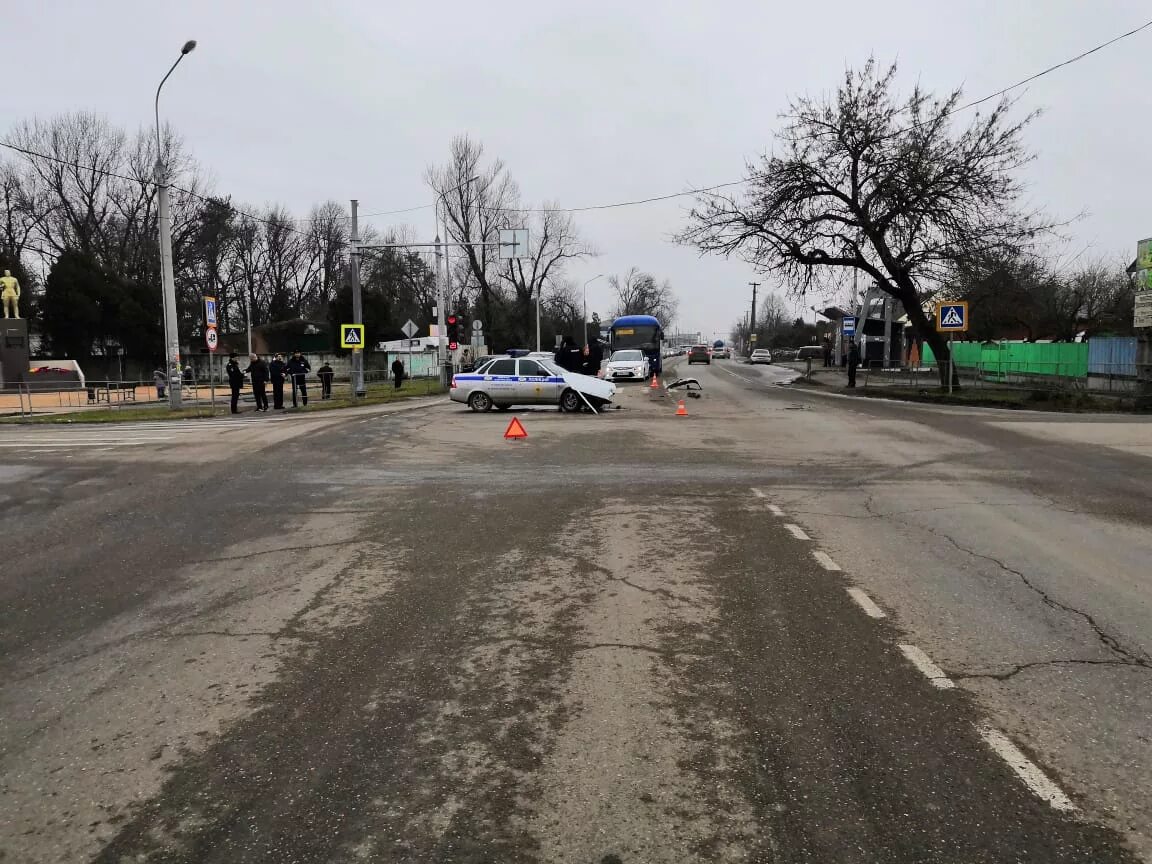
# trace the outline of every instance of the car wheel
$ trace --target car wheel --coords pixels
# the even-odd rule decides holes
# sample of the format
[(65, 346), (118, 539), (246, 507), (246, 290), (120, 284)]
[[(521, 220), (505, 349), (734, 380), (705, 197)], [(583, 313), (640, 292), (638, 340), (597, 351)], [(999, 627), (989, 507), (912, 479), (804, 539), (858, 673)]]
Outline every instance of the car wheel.
[(584, 404), (579, 394), (575, 391), (571, 389), (566, 389), (562, 394), (560, 398), (560, 409), (565, 412), (579, 412), (582, 408)]
[(481, 391), (477, 391), (470, 394), (467, 404), (474, 412), (479, 412), (490, 411), (493, 406), (492, 398), (486, 393)]

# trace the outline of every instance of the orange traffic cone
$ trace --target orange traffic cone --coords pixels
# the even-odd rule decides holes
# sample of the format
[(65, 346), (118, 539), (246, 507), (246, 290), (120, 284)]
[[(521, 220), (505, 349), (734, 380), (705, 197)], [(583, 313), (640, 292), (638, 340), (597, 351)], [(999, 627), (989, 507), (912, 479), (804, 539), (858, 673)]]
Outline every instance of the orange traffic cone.
[(658, 386), (657, 377), (655, 373), (652, 376), (650, 385), (650, 389), (658, 389), (659, 384)]
[(678, 407), (675, 416), (688, 416), (688, 413), (686, 409), (685, 401), (681, 399), (678, 402)]

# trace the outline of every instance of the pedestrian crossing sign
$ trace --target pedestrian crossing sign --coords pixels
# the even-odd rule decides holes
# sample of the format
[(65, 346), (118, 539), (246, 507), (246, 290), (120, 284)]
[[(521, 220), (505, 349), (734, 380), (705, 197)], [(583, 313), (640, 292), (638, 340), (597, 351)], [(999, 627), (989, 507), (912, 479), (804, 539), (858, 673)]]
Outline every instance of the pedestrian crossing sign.
[(341, 324), (341, 347), (347, 349), (362, 350), (365, 343), (365, 326), (362, 324)]
[(950, 303), (941, 303), (937, 305), (937, 313), (936, 328), (938, 332), (966, 332), (968, 328), (968, 305), (966, 301), (961, 301)]

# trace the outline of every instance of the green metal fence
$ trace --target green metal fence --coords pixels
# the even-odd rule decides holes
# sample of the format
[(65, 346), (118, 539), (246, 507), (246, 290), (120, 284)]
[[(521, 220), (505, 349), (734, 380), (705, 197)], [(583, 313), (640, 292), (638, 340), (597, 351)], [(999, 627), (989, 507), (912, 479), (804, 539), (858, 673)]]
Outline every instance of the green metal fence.
[[(977, 370), (983, 379), (989, 381), (1019, 382), (1023, 379), (1039, 376), (1064, 379), (1086, 379), (1088, 372), (1088, 343), (1036, 343), (1008, 342), (990, 343), (956, 342), (952, 344), (953, 361), (960, 370)], [(927, 366), (936, 366), (934, 355), (929, 346), (924, 345), (921, 363)]]

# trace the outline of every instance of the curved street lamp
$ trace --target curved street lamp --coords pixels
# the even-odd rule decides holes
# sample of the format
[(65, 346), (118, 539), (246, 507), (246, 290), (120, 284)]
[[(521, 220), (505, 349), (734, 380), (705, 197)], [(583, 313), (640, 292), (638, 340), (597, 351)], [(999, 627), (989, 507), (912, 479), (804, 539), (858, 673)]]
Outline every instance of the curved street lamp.
[[(437, 353), (441, 366), (441, 375), (446, 385), (450, 377), (447, 368), (449, 362), (445, 346), (444, 336), (446, 328), (446, 304), (451, 292), (450, 278), (449, 236), (447, 225), (447, 216), (446, 211), (443, 216), (444, 240), (444, 257), (445, 269), (437, 306)], [(444, 199), (447, 195), (481, 179), (475, 174), (456, 186), (437, 195), (434, 217), (434, 221), (440, 223), (440, 211), (442, 207), (446, 210)], [(438, 267), (440, 251), (439, 223), (437, 224), (436, 249)]]
[(584, 347), (588, 347), (587, 323), (588, 325), (587, 306), (587, 289), (588, 285), (600, 278), (605, 274), (598, 274), (585, 282), (583, 286), (583, 322), (584, 336), (583, 343)]
[(165, 366), (168, 378), (169, 407), (178, 410), (181, 405), (181, 380), (180, 355), (172, 254), (170, 204), (169, 200), (167, 170), (163, 157), (159, 115), (159, 98), (163, 86), (182, 59), (196, 47), (196, 40), (188, 40), (183, 46), (178, 57), (161, 81), (157, 89), (154, 103), (155, 113), (157, 148), (155, 171), (158, 194), (158, 231), (159, 237), (165, 341)]

